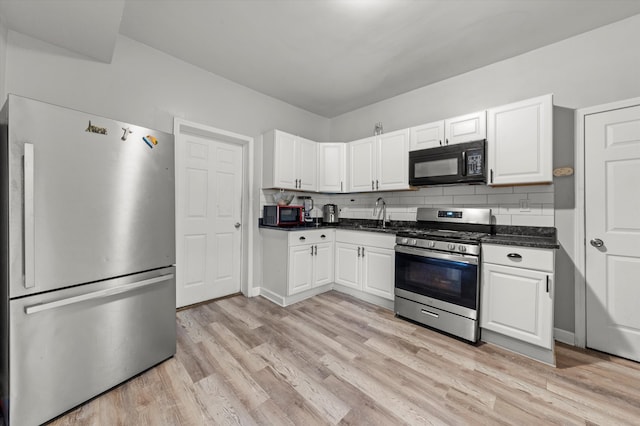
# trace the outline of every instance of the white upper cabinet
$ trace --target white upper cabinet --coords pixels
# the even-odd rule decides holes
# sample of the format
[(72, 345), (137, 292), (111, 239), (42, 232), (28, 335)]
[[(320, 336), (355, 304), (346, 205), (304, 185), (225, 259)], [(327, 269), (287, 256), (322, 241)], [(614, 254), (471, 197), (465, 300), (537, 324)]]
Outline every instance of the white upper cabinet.
[(354, 192), (367, 192), (381, 190), (408, 189), (408, 167), (409, 129), (389, 133), (348, 143), (349, 169), (349, 191)]
[(345, 192), (348, 190), (347, 181), (347, 143), (318, 143), (318, 192), (335, 192), (333, 193)]
[(411, 151), (480, 140), (486, 139), (486, 111), (482, 111), (474, 113), (413, 127), (410, 130), (410, 151)]
[(298, 189), (309, 191), (317, 191), (318, 184), (317, 183), (317, 153), (318, 145), (316, 142), (302, 138), (297, 138), (296, 163), (295, 167), (299, 181), (298, 184)]
[(408, 182), (408, 162), (409, 140), (409, 131), (407, 129), (379, 135), (376, 139), (377, 146), (376, 177), (376, 190), (387, 190), (406, 189), (409, 187)]
[(437, 147), (442, 146), (445, 142), (445, 122), (442, 120), (436, 122), (425, 124), (410, 128), (410, 151)]
[(375, 185), (376, 137), (370, 137), (348, 143), (349, 159), (349, 188), (350, 192), (363, 192), (375, 190)]
[(449, 145), (486, 139), (486, 110), (477, 112), (456, 117), (445, 120), (445, 145)]
[(552, 95), (545, 95), (488, 110), (487, 129), (487, 149), (488, 185), (504, 185), (546, 183), (552, 182), (553, 157), (552, 152), (553, 126), (553, 102)]
[(312, 191), (317, 191), (317, 146), (316, 142), (296, 136), (277, 130), (271, 130), (263, 135), (263, 188), (277, 188)]

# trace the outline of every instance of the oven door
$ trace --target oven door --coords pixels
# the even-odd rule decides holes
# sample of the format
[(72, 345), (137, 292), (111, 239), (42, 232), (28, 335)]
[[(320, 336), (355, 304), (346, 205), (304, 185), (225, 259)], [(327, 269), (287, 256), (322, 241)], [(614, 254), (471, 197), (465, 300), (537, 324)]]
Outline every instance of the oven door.
[(395, 295), (473, 319), (477, 319), (479, 280), (479, 272), (478, 257), (474, 256), (453, 254), (397, 245), (395, 249)]

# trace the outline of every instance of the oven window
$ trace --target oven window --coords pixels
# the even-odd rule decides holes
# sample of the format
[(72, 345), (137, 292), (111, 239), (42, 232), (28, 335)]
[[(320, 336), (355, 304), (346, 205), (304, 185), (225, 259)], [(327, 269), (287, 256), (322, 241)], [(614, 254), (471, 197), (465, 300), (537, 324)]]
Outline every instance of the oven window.
[(478, 266), (447, 260), (436, 259), (396, 252), (395, 273), (395, 287), (401, 289), (473, 309), (477, 309)]

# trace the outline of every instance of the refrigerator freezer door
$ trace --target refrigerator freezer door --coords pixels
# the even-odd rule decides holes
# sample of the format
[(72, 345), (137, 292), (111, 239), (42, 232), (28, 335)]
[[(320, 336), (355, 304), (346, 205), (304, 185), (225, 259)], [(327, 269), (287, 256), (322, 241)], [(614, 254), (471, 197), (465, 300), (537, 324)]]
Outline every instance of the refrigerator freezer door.
[(9, 397), (10, 423), (16, 425), (38, 425), (103, 392), (135, 375), (172, 356), (176, 349), (175, 294), (175, 267), (170, 267), (154, 271), (48, 293), (26, 297), (10, 301), (10, 375), (11, 389)]
[(9, 162), (10, 294), (11, 298), (158, 268), (175, 263), (174, 206), (174, 147), (172, 135), (115, 121), (12, 95), (9, 99)]

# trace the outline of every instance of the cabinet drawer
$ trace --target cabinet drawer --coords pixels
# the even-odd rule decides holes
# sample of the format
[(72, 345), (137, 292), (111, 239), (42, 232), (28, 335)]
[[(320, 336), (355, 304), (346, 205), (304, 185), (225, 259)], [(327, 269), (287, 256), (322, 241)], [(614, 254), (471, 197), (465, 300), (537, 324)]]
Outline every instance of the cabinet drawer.
[(334, 242), (335, 230), (333, 229), (325, 229), (323, 230), (293, 231), (290, 231), (289, 234), (288, 243), (290, 247), (306, 244), (316, 244), (326, 242)]
[(482, 262), (531, 269), (554, 272), (554, 251), (551, 249), (545, 249), (525, 247), (482, 244)]
[(356, 245), (376, 247), (389, 249), (393, 249), (395, 246), (395, 235), (383, 233), (366, 231), (355, 231), (337, 230), (335, 238), (338, 242), (350, 243)]

